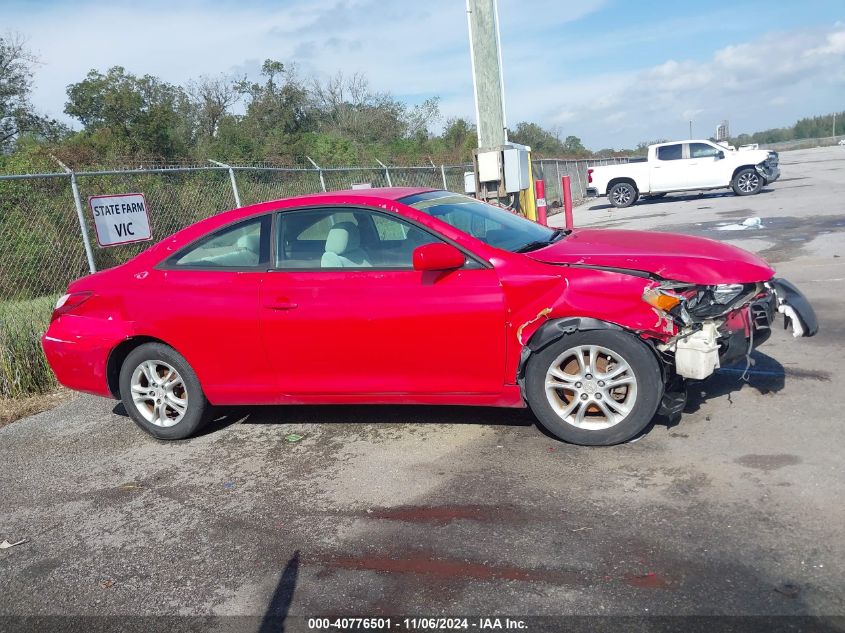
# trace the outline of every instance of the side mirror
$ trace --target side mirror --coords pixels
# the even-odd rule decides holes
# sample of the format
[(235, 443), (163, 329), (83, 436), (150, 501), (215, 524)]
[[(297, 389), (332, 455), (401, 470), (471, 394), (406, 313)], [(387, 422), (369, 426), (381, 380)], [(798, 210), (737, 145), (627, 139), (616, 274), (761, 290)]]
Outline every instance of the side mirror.
[(451, 245), (443, 243), (433, 243), (417, 247), (413, 252), (413, 269), (420, 271), (440, 271), (456, 269), (462, 267), (466, 261), (465, 255), (458, 249)]
[(716, 155), (717, 159), (724, 159), (725, 157), (725, 152), (720, 150)]

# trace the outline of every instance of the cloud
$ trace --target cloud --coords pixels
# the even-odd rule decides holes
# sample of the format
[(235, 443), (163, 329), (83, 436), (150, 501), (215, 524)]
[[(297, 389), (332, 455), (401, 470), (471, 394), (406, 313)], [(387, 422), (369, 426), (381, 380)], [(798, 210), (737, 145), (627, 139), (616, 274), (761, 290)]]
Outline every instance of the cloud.
[[(133, 72), (152, 74), (178, 84), (205, 73), (234, 72), (256, 76), (265, 58), (296, 64), (303, 75), (365, 72), (373, 89), (388, 91), (414, 104), (439, 94), (444, 116), (472, 116), (474, 109), (465, 8), (463, 0), (434, 0), (412, 3), (405, 0), (286, 0), (274, 3), (252, 0), (224, 4), (210, 0), (150, 0), (142, 5), (119, 0), (107, 4), (93, 0), (22, 3), (4, 5), (4, 28), (24, 34), (44, 64), (37, 70), (34, 100), (39, 109), (57, 117), (64, 109), (66, 85), (81, 80), (89, 70), (121, 65)], [(676, 46), (662, 62), (637, 69), (638, 46), (651, 45), (662, 32), (707, 34), (713, 22), (693, 21), (686, 27), (678, 17), (646, 29), (636, 24), (624, 30), (602, 23), (599, 40), (584, 20), (608, 6), (608, 0), (535, 0), (527, 12), (522, 0), (500, 0), (505, 85), (509, 126), (528, 119), (579, 136), (591, 147), (630, 146), (648, 138), (686, 136), (689, 117), (694, 120), (697, 133), (707, 136), (721, 119), (730, 119), (733, 132), (785, 124), (800, 116), (832, 110), (845, 85), (845, 25), (781, 32), (725, 46), (702, 59), (678, 55)], [(610, 72), (596, 72), (593, 58), (599, 59)]]
[[(687, 137), (687, 120), (695, 121), (695, 135), (708, 137), (722, 119), (730, 119), (733, 132), (753, 131), (790, 123), (799, 117), (831, 111), (842, 106), (841, 98), (845, 91), (845, 26), (837, 26), (765, 34), (756, 40), (725, 46), (703, 61), (673, 59), (629, 74), (611, 73), (560, 83), (544, 95), (547, 103), (566, 100), (567, 127), (593, 146), (629, 147), (646, 138)], [(555, 120), (557, 112), (548, 106), (542, 110), (524, 103), (520, 114), (542, 120)]]

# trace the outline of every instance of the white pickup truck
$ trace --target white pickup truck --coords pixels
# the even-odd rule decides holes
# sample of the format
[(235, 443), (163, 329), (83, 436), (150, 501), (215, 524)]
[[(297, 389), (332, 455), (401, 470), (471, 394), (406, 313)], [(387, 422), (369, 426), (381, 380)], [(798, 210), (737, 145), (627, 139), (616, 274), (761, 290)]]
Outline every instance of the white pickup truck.
[(737, 150), (705, 140), (688, 140), (649, 145), (647, 159), (634, 159), (627, 163), (589, 168), (587, 194), (591, 196), (607, 196), (612, 205), (619, 208), (627, 207), (635, 203), (639, 197), (659, 197), (672, 192), (726, 188), (731, 187), (737, 195), (757, 194), (765, 185), (779, 178), (778, 153), (766, 150), (744, 149)]

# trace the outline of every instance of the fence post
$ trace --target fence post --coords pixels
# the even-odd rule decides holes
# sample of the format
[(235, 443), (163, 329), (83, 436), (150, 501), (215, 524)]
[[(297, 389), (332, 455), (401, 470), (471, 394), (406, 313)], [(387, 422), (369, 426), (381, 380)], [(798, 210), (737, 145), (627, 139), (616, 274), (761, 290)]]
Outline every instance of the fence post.
[(578, 184), (581, 199), (585, 196), (584, 188), (581, 175), (581, 171), (579, 168), (579, 162), (577, 159), (575, 162), (575, 170), (576, 180)]
[(70, 177), (71, 186), (83, 242), (90, 273), (97, 273), (92, 249), (83, 210), (75, 173), (61, 161), (57, 157), (50, 155)]
[(443, 188), (444, 190), (448, 190), (447, 177), (446, 179), (445, 166), (441, 163), (440, 169), (442, 178)]
[(380, 160), (376, 159), (376, 162), (378, 162), (380, 166), (384, 168), (384, 169), (386, 180), (388, 187), (393, 187), (388, 167), (383, 163)]
[(323, 174), (322, 168), (318, 165), (312, 159), (306, 155), (306, 159), (318, 170), (319, 177), (322, 191), (325, 192), (327, 191)]
[(571, 180), (569, 175), (562, 177), (561, 187), (562, 191), (563, 202), (565, 218), (565, 227), (570, 230), (573, 229), (574, 225), (571, 194)]
[[(560, 161), (557, 159), (555, 159), (556, 179), (556, 183), (562, 187), (561, 182), (560, 165)], [(560, 196), (560, 200), (561, 206), (563, 203), (563, 193), (561, 187)]]
[(240, 208), (242, 206), (236, 181), (233, 168), (229, 165), (211, 159), (207, 159), (212, 163), (220, 167), (228, 169), (228, 171), (232, 188), (234, 197), (236, 203), (236, 207)]

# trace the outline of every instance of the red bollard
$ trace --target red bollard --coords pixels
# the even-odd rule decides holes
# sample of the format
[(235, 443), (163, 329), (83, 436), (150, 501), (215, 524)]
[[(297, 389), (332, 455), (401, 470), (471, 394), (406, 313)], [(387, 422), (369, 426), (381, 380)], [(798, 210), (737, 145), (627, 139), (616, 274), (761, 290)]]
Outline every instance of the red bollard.
[(547, 208), (545, 196), (545, 187), (544, 180), (539, 179), (535, 181), (536, 206), (537, 212), (537, 222), (542, 225), (547, 226)]
[(574, 228), (570, 180), (570, 176), (563, 176), (561, 180), (562, 187), (565, 218), (565, 227), (570, 230)]

